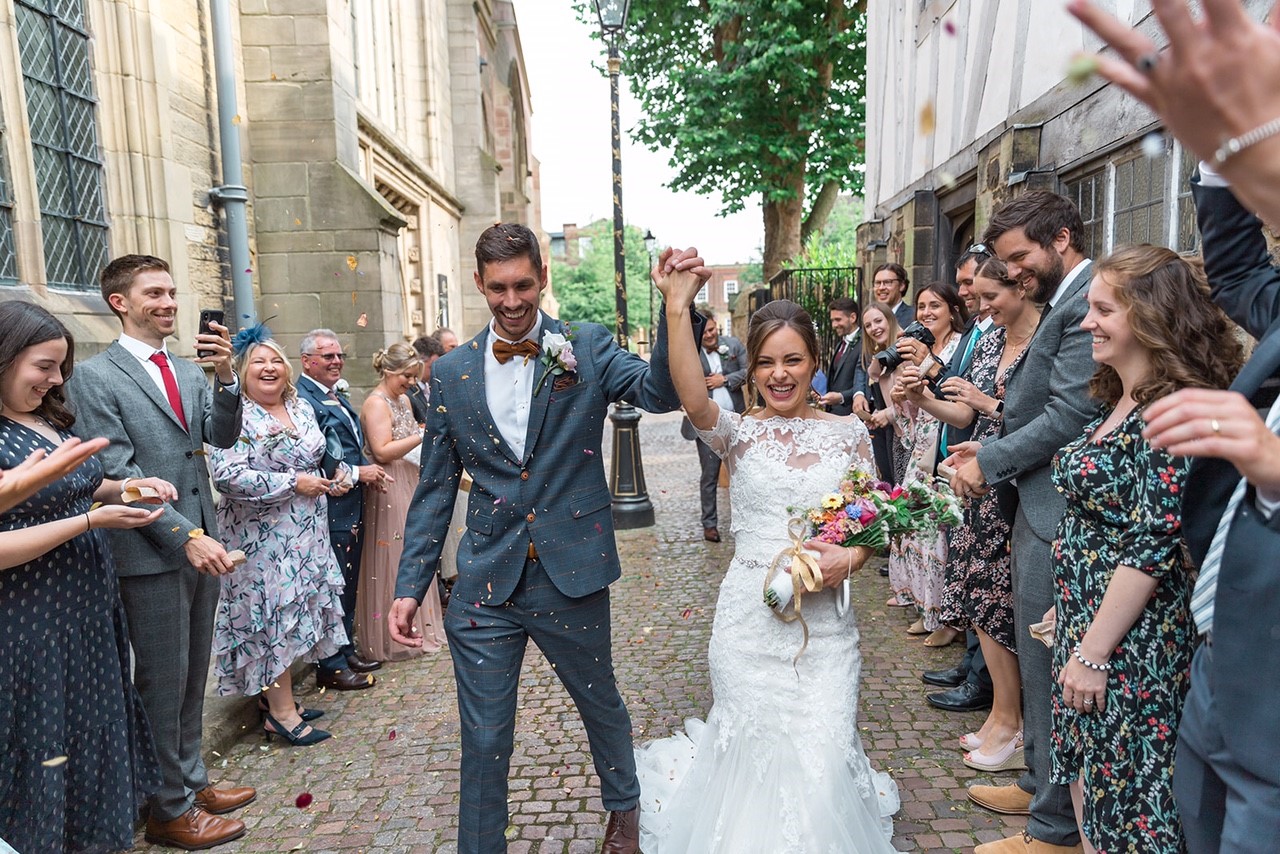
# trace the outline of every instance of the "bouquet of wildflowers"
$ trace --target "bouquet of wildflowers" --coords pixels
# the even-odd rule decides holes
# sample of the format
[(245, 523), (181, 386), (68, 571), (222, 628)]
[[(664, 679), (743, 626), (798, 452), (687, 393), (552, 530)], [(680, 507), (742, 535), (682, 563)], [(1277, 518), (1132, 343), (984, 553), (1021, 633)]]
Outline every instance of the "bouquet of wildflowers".
[[(941, 527), (959, 523), (962, 518), (960, 503), (945, 481), (939, 478), (935, 482), (917, 481), (904, 485), (894, 485), (878, 480), (861, 469), (850, 468), (835, 491), (824, 496), (818, 508), (787, 507), (792, 515), (789, 530), (793, 545), (775, 558), (765, 582), (764, 602), (785, 619), (797, 619), (802, 593), (821, 590), (821, 574), (812, 555), (803, 549), (803, 542), (814, 539), (844, 547), (863, 547), (878, 551), (886, 549), (892, 538), (907, 534), (937, 532)], [(837, 607), (842, 615), (848, 608), (849, 582), (847, 578), (837, 600)], [(782, 612), (795, 599), (795, 615), (788, 617)], [(790, 556), (790, 567), (783, 566)]]

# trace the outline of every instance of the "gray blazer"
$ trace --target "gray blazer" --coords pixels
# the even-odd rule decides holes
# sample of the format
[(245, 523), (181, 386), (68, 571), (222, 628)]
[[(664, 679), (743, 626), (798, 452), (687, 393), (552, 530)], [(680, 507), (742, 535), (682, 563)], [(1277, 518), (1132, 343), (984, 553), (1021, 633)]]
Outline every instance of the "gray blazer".
[(108, 478), (155, 476), (175, 484), (179, 499), (165, 506), (163, 516), (143, 529), (109, 531), (118, 576), (157, 574), (174, 570), (187, 560), (182, 549), (191, 530), (198, 527), (216, 538), (218, 531), (203, 443), (229, 449), (241, 434), (241, 398), (216, 381), (212, 390), (202, 368), (185, 358), (171, 359), (190, 433), (183, 430), (164, 395), (135, 357), (116, 341), (106, 351), (77, 366), (68, 387), (70, 400), (77, 417), (76, 433), (84, 437), (106, 436), (111, 444), (98, 455)]
[[(524, 456), (520, 458), (500, 434), (490, 413), (485, 391), (484, 349), (491, 346), (488, 324), (476, 337), (437, 360), (432, 369), (430, 410), (423, 449), (420, 481), (409, 512), (394, 597), (422, 600), (434, 575), (450, 525), (462, 468), (474, 478), (468, 501), (466, 527), (457, 554), (459, 573), (452, 594), (468, 602), (505, 603), (520, 580), (531, 541), (549, 578), (564, 595), (577, 598), (602, 590), (620, 576), (609, 489), (601, 453), (602, 434), (610, 403), (625, 400), (651, 413), (676, 410), (679, 402), (669, 371), (665, 319), (661, 319), (650, 363), (618, 347), (610, 331), (594, 323), (572, 324), (572, 342), (577, 370), (547, 382), (532, 395)], [(565, 332), (570, 326), (542, 313), (540, 329)], [(544, 367), (536, 366), (535, 387)]]
[(1016, 478), (1018, 499), (1030, 525), (1041, 540), (1052, 541), (1067, 505), (1052, 482), (1050, 464), (1059, 449), (1080, 435), (1085, 425), (1097, 415), (1098, 405), (1088, 392), (1088, 383), (1094, 373), (1090, 333), (1079, 327), (1087, 311), (1086, 293), (1092, 276), (1090, 261), (1040, 323), (1022, 361), (1007, 382), (1002, 434), (986, 442), (976, 457), (989, 484), (1002, 484)]
[[(722, 366), (722, 374), (725, 380), (725, 387), (729, 392), (735, 412), (743, 412), (745, 408), (743, 389), (748, 371), (746, 349), (740, 340), (731, 336), (720, 336), (719, 344), (729, 352), (720, 355)], [(704, 376), (711, 376), (711, 371), (704, 347), (699, 345), (698, 352)], [(708, 389), (708, 397), (713, 396)]]

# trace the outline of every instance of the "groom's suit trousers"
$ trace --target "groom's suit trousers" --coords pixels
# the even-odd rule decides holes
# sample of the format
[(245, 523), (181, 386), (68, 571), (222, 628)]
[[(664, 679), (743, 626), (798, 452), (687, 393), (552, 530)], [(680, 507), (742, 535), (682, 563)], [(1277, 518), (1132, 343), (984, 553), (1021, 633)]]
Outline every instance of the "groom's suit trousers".
[(531, 638), (546, 657), (574, 701), (584, 722), (606, 810), (629, 810), (637, 804), (640, 792), (635, 770), (630, 718), (617, 688), (612, 664), (610, 599), (608, 587), (581, 598), (567, 597), (557, 589), (535, 557), (525, 563), (523, 574), (512, 595), (502, 605), (480, 605), (457, 596), (451, 598), (444, 622), (454, 664), (462, 731), (459, 854), (498, 854), (506, 850), (508, 775), (513, 748), (519, 675), (528, 642)]

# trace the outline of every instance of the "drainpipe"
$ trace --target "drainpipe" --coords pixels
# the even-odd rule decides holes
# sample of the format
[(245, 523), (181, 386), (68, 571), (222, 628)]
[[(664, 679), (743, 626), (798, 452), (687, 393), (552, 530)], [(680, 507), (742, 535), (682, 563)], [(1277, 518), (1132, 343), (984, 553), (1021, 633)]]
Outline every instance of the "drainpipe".
[(211, 0), (211, 13), (220, 142), (222, 185), (211, 188), (209, 192), (211, 202), (222, 207), (227, 230), (234, 301), (234, 318), (227, 325), (233, 330), (255, 325), (257, 317), (254, 301), (246, 215), (247, 189), (244, 185), (239, 128), (232, 32), (229, 0)]

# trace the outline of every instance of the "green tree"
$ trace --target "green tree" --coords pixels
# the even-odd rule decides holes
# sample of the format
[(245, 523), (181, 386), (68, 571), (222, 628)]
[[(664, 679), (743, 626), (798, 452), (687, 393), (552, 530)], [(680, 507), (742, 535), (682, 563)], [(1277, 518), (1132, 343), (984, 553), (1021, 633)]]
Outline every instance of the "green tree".
[(841, 195), (833, 207), (831, 213), (822, 229), (810, 235), (804, 244), (803, 251), (792, 266), (814, 268), (852, 267), (856, 265), (857, 227), (862, 218), (862, 202), (849, 195)]
[[(616, 306), (614, 280), (613, 234), (611, 220), (600, 219), (580, 229), (579, 234), (581, 257), (575, 265), (553, 258), (551, 264), (551, 282), (561, 313), (566, 320), (599, 323), (612, 330), (616, 328)], [(628, 225), (624, 229), (625, 264), (628, 302), (628, 325), (632, 336), (638, 328), (649, 326), (649, 261), (643, 238), (646, 229)], [(660, 310), (655, 302), (654, 314)]]
[(842, 189), (861, 195), (865, 113), (865, 0), (633, 0), (622, 69), (643, 112), (632, 134), (650, 148), (669, 148), (677, 172), (672, 189), (721, 194), (725, 213), (737, 212), (755, 198), (762, 198), (764, 226), (763, 276), (766, 280), (800, 252), (806, 238), (821, 227)]

